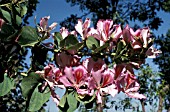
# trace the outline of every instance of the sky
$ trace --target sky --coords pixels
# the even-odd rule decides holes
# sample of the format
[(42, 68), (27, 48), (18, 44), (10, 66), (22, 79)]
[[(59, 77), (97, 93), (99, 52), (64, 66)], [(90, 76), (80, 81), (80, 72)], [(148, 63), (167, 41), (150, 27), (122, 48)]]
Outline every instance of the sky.
[[(66, 18), (71, 14), (76, 14), (81, 15), (82, 12), (79, 10), (78, 6), (70, 7), (70, 4), (66, 3), (65, 0), (40, 0), (40, 3), (38, 4), (36, 12), (35, 11), (34, 16), (30, 18), (29, 21), (31, 26), (35, 26), (34, 21), (34, 17), (35, 15), (37, 19), (36, 20), (38, 23), (40, 19), (40, 18), (46, 16), (50, 16), (49, 24), (54, 23), (52, 22), (56, 22), (58, 23), (62, 21)], [(159, 34), (166, 34), (167, 31), (170, 27), (170, 23), (169, 18), (170, 20), (170, 14), (166, 14), (162, 12), (161, 12), (157, 15), (161, 16), (164, 22), (160, 28), (159, 27), (158, 31), (154, 31), (154, 33)], [(48, 108), (49, 112), (56, 112), (56, 107), (54, 103), (50, 100), (48, 104), (47, 110)], [(156, 68), (158, 68), (152, 61), (152, 59), (147, 59), (147, 61), (145, 62), (149, 63), (152, 68), (156, 71), (159, 70)], [(59, 31), (60, 27), (59, 24), (54, 31)], [(56, 92), (59, 92), (60, 94), (60, 95), (64, 94), (64, 92), (60, 90)], [(138, 24), (143, 24), (141, 23), (140, 23)], [(131, 24), (130, 26), (132, 26)], [(90, 16), (89, 17), (90, 19)]]

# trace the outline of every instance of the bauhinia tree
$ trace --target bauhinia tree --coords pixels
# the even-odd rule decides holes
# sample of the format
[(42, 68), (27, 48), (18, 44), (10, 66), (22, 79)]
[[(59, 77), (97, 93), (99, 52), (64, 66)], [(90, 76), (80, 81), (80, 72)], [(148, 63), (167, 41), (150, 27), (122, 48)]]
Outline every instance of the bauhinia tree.
[[(89, 16), (92, 17), (92, 22), (94, 26), (96, 25), (98, 20), (101, 19), (112, 19), (114, 23), (124, 25), (133, 22), (134, 26), (133, 28), (135, 29), (139, 28), (140, 25), (148, 26), (153, 30), (157, 30), (162, 23), (165, 22), (159, 14), (159, 12), (169, 13), (170, 11), (169, 7), (170, 1), (168, 0), (147, 0), (143, 1), (139, 0), (132, 1), (122, 0), (107, 0), (103, 1), (99, 0), (65, 0), (72, 6), (78, 6), (81, 11), (82, 11), (82, 15), (72, 15), (64, 20), (61, 24), (61, 25), (66, 27), (70, 29), (74, 29), (74, 24), (76, 24), (76, 19), (80, 18), (84, 19)], [(168, 102), (168, 97), (160, 97), (160, 96), (164, 90), (165, 89), (159, 90), (166, 85), (164, 85), (165, 82), (160, 80), (168, 79), (161, 76), (159, 77), (162, 78), (158, 80), (157, 78), (153, 80), (157, 80), (157, 85), (161, 86), (156, 90), (151, 88), (150, 89), (150, 84), (153, 82), (150, 79), (151, 83), (147, 81), (143, 81), (149, 83), (143, 83), (148, 85), (143, 85), (141, 86), (146, 87), (145, 89), (146, 91), (149, 88), (148, 92), (149, 91), (155, 90), (155, 93), (159, 93), (155, 95), (155, 99), (159, 98), (160, 104), (162, 104), (157, 106), (157, 107), (161, 107), (160, 112), (165, 106), (167, 110), (169, 106)], [(165, 41), (167, 45), (168, 43), (166, 37), (164, 35), (157, 39), (159, 46), (163, 46), (161, 50), (165, 50), (168, 48), (164, 43)], [(160, 69), (161, 68), (160, 72), (166, 70), (168, 70), (168, 68), (164, 69), (165, 65), (167, 66), (167, 60), (163, 57), (159, 58), (156, 64), (158, 64), (158, 66), (160, 61)], [(142, 101), (148, 104), (152, 101), (144, 100)], [(138, 79), (147, 79), (145, 75), (141, 75), (145, 77), (141, 77)], [(136, 21), (141, 23), (143, 24), (135, 24), (135, 20)], [(162, 35), (160, 34), (152, 34), (152, 36), (156, 35)], [(168, 75), (163, 72), (166, 78), (167, 76)], [(150, 76), (154, 77), (155, 73)], [(169, 86), (164, 87), (168, 89), (169, 89)], [(148, 96), (150, 100), (151, 99), (153, 98)], [(164, 38), (164, 42), (163, 43), (162, 38)], [(165, 98), (167, 100), (161, 100)], [(161, 101), (166, 101), (166, 103), (165, 103)], [(149, 94), (145, 91), (146, 93), (144, 94)], [(166, 63), (162, 63), (162, 61), (164, 62)], [(167, 49), (166, 54), (168, 51)], [(128, 107), (127, 105), (125, 108)], [(165, 94), (168, 95), (170, 94)]]
[[(50, 33), (57, 25), (55, 22), (50, 25), (48, 25), (49, 16), (42, 17), (39, 23), (36, 23), (36, 28), (29, 26), (19, 26), (22, 28), (18, 29), (14, 26), (21, 24), (22, 17), (26, 14), (25, 8), (22, 8), (25, 2), (23, 1), (17, 4), (13, 3), (14, 13), (10, 13), (4, 8), (0, 10), (2, 16), (0, 19), (0, 38), (2, 51), (1, 58), (2, 62), (0, 68), (1, 72), (0, 95), (3, 103), (3, 96), (7, 94), (13, 88), (16, 83), (19, 84), (18, 79), (22, 79), (21, 84), (22, 94), (26, 102), (25, 107), (25, 111), (39, 111), (43, 105), (51, 96), (53, 100), (62, 112), (63, 111), (72, 112), (78, 108), (81, 103), (88, 108), (93, 108), (92, 104), (96, 104), (96, 110), (99, 112), (103, 111), (103, 105), (105, 105), (105, 97), (109, 95), (113, 97), (120, 92), (122, 92), (129, 97), (132, 98), (146, 99), (146, 96), (138, 92), (140, 86), (133, 69), (138, 69), (145, 61), (146, 57), (155, 57), (161, 52), (152, 46), (153, 40), (150, 35), (150, 29), (146, 27), (138, 29), (135, 31), (127, 25), (123, 28), (118, 24), (114, 24), (112, 19), (99, 19), (95, 27), (90, 27), (90, 19), (88, 18), (83, 21), (81, 19), (77, 20), (77, 24), (74, 26), (75, 30), (66, 29), (65, 27), (62, 27), (59, 32)], [(19, 68), (20, 63), (22, 63), (22, 57), (26, 56), (22, 54), (25, 48), (31, 49), (31, 65), (24, 74)], [(55, 88), (61, 88), (65, 93), (61, 98), (55, 93)], [(54, 40), (50, 42), (45, 41), (51, 38)], [(48, 56), (48, 52), (51, 52), (52, 56)], [(12, 45), (11, 50), (7, 49)]]

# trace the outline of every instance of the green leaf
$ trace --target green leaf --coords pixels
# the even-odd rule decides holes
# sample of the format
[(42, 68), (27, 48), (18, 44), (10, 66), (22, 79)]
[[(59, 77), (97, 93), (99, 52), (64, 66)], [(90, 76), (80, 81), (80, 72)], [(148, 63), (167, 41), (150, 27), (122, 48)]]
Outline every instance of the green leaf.
[(55, 32), (54, 35), (54, 40), (56, 41), (54, 41), (57, 46), (59, 47), (60, 45), (60, 41), (63, 40), (62, 36), (59, 32)]
[(93, 50), (99, 47), (99, 43), (98, 42), (94, 37), (90, 36), (89, 36), (86, 41), (86, 44), (89, 49)]
[(22, 23), (22, 18), (20, 16), (16, 15), (16, 24), (19, 25)]
[(25, 26), (23, 27), (22, 28), (21, 33), (19, 37), (18, 42), (21, 46), (33, 46), (37, 43), (39, 42), (38, 39), (39, 36), (38, 35), (35, 28), (33, 28), (29, 26)]
[(68, 112), (72, 112), (77, 109), (78, 105), (78, 102), (75, 97), (75, 92), (74, 91), (70, 93), (69, 93), (67, 97), (67, 100), (69, 107), (67, 111)]
[(59, 103), (59, 106), (63, 108), (64, 108), (66, 101), (66, 100), (68, 93), (66, 91), (66, 93), (61, 99)]
[(122, 51), (125, 46), (123, 41), (119, 41), (117, 46), (116, 55), (118, 55), (121, 51), (121, 49)]
[(51, 93), (50, 91), (49, 93), (49, 88), (45, 91), (42, 93), (39, 92), (38, 87), (41, 85), (39, 84), (38, 84), (33, 93), (30, 100), (29, 105), (29, 109), (28, 107), (29, 111), (38, 111), (43, 105), (43, 104), (49, 100)]
[(7, 78), (7, 74), (5, 74), (4, 77), (4, 79), (2, 83), (0, 83), (0, 96), (4, 96), (5, 95), (9, 92), (10, 92), (10, 91), (14, 85), (14, 83), (8, 76)]
[(83, 43), (78, 43), (72, 46), (67, 48), (66, 50), (74, 50), (72, 49), (76, 50), (80, 49), (83, 45)]
[(66, 49), (67, 50), (79, 43), (77, 39), (74, 35), (68, 35), (67, 37), (60, 42), (60, 45), (61, 47)]
[[(11, 36), (15, 34), (16, 33), (14, 28), (12, 28), (14, 27), (8, 24), (3, 24), (1, 30), (0, 34), (0, 38), (5, 41), (11, 41), (9, 40), (13, 38), (8, 38)], [(16, 39), (16, 36), (15, 37)]]
[(88, 95), (82, 96), (78, 94), (75, 95), (77, 100), (82, 103), (86, 104), (92, 102), (94, 100), (95, 96), (96, 95), (90, 96)]
[(24, 6), (21, 6), (21, 17), (22, 17), (27, 13), (27, 9), (26, 5), (22, 5)]
[(0, 8), (2, 14), (5, 19), (10, 23), (11, 23), (11, 16), (9, 12), (4, 10)]
[(58, 106), (61, 112), (74, 112), (77, 108), (79, 106), (79, 102), (76, 100), (75, 95), (76, 94), (75, 91), (67, 91), (60, 101), (59, 106)]
[(28, 74), (28, 76), (24, 78), (23, 79), (21, 83), (21, 87), (23, 96), (27, 98), (31, 95), (36, 87), (39, 83), (41, 79), (39, 75), (34, 73), (35, 72), (30, 72), (32, 73)]
[(107, 44), (106, 42), (103, 46), (96, 48), (94, 52), (98, 53), (99, 52), (108, 47), (109, 45), (108, 41)]

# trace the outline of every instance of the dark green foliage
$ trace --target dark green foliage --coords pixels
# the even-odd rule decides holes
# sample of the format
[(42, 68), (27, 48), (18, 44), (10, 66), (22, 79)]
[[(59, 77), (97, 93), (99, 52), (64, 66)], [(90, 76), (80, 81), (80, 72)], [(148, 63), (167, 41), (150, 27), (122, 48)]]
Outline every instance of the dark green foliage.
[(154, 58), (154, 62), (159, 65), (159, 69), (162, 74), (161, 77), (161, 81), (160, 94), (165, 100), (165, 101), (163, 105), (165, 105), (165, 108), (170, 110), (170, 88), (169, 90), (170, 86), (170, 77), (169, 72), (170, 74), (170, 67), (169, 69), (170, 63), (170, 30), (168, 30), (167, 34), (165, 36), (163, 35), (157, 38), (156, 41), (157, 44), (159, 48), (162, 52), (155, 60)]
[(84, 18), (88, 15), (92, 15), (92, 20), (94, 24), (100, 19), (113, 19), (115, 23), (121, 23), (123, 24), (128, 23), (128, 22), (137, 20), (142, 22), (148, 26), (152, 29), (158, 29), (158, 28), (161, 24), (163, 22), (161, 18), (157, 14), (158, 11), (162, 10), (168, 12), (170, 11), (170, 10), (168, 7), (170, 3), (170, 1), (168, 0), (150, 0), (144, 1), (136, 0), (132, 2), (133, 1), (121, 0), (89, 0), (66, 0), (66, 2), (70, 3), (72, 7), (73, 6), (78, 5), (81, 11), (85, 12), (79, 18), (77, 15), (73, 15), (69, 17), (60, 24), (63, 26), (73, 29), (73, 27), (75, 23), (75, 19), (80, 18)]

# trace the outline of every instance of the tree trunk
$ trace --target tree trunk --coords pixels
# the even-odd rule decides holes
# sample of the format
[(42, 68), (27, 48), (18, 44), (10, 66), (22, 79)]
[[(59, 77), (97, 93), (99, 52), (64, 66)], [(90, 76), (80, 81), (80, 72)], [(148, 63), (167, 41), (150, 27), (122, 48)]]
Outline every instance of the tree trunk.
[(146, 112), (145, 109), (144, 100), (142, 100), (144, 99), (140, 100), (142, 107), (142, 112)]
[(163, 99), (161, 95), (159, 97), (159, 102), (158, 111), (156, 112), (162, 112), (163, 106)]
[[(169, 91), (169, 84), (167, 84), (167, 86), (166, 84), (160, 92), (159, 98), (159, 102), (158, 111), (156, 112), (162, 112), (163, 108), (163, 103), (165, 95), (165, 92), (168, 91)], [(168, 112), (170, 112), (170, 108), (169, 107)]]

